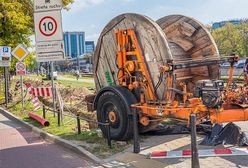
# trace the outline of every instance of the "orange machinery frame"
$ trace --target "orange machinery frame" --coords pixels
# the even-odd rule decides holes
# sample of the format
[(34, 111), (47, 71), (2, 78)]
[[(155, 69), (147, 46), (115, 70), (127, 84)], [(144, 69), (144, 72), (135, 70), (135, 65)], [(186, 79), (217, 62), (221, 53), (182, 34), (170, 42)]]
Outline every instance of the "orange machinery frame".
[[(186, 84), (182, 83), (180, 84), (184, 93), (182, 102), (176, 101), (178, 100), (173, 100), (171, 95), (172, 91), (168, 89), (173, 86), (173, 70), (169, 63), (160, 67), (160, 73), (164, 73), (167, 77), (166, 90), (163, 100), (159, 100), (156, 94), (152, 83), (150, 74), (147, 67), (144, 56), (140, 47), (134, 29), (128, 29), (126, 30), (120, 30), (116, 31), (117, 55), (117, 63), (119, 71), (118, 74), (118, 79), (119, 85), (127, 88), (131, 91), (138, 88), (140, 89), (140, 102), (132, 105), (132, 108), (136, 108), (140, 109), (139, 117), (140, 119), (140, 123), (145, 126), (154, 121), (158, 121), (162, 120), (166, 118), (170, 118), (184, 121), (189, 122), (189, 117), (191, 113), (195, 113), (197, 117), (197, 123), (200, 123), (204, 121), (209, 120), (213, 123), (218, 123), (239, 121), (243, 121), (248, 120), (248, 108), (237, 107), (230, 104), (224, 104), (224, 106), (217, 109), (210, 109), (205, 106), (202, 102), (200, 98), (193, 98), (191, 93), (187, 93), (187, 88)], [(232, 69), (230, 69), (230, 76), (229, 81), (227, 87), (227, 91), (232, 77)], [(136, 75), (138, 73), (142, 74), (143, 78), (141, 78)]]

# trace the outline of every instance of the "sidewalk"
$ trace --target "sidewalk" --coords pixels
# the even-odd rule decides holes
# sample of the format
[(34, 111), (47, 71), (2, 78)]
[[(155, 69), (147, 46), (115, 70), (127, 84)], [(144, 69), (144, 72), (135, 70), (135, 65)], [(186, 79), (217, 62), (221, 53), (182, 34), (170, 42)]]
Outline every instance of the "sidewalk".
[(10, 120), (1, 114), (0, 115), (0, 167), (3, 168), (45, 168), (43, 167), (50, 168), (90, 168), (97, 167), (97, 165), (83, 157), (73, 153), (53, 143), (47, 142), (41, 139), (36, 135), (31, 133), (28, 129)]
[[(131, 147), (123, 152), (108, 159), (108, 164), (103, 165), (110, 168), (124, 167), (122, 168), (187, 168), (191, 167), (191, 158), (176, 158), (168, 159), (170, 158), (162, 159), (148, 159), (147, 156), (150, 152), (157, 151), (165, 151), (182, 150), (191, 149), (190, 142), (190, 135), (186, 134), (181, 134), (177, 135), (171, 135), (151, 136), (147, 136), (141, 140), (141, 152), (138, 154), (132, 154), (133, 148)], [(248, 156), (237, 156), (226, 156), (202, 157), (199, 159), (201, 168), (248, 168)], [(244, 122), (235, 122), (240, 127), (242, 131), (248, 132), (248, 121)], [(226, 146), (221, 145), (215, 146), (207, 146), (199, 145), (199, 150), (204, 149), (212, 149), (216, 148), (233, 147), (224, 145)], [(200, 143), (204, 136), (198, 135), (197, 138), (198, 143)]]

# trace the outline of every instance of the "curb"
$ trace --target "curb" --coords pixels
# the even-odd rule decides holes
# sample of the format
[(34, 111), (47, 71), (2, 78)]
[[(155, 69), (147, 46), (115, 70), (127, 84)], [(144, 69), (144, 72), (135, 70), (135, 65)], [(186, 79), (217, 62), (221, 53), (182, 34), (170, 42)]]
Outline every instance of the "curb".
[(29, 129), (33, 132), (37, 134), (42, 138), (45, 140), (47, 140), (53, 142), (70, 150), (79, 154), (82, 154), (89, 158), (91, 160), (101, 165), (104, 163), (103, 160), (94, 155), (90, 152), (84, 149), (84, 148), (69, 141), (61, 138), (57, 136), (50, 134), (30, 124), (23, 121), (6, 110), (0, 107), (0, 113), (4, 115), (4, 116), (13, 120), (24, 126)]

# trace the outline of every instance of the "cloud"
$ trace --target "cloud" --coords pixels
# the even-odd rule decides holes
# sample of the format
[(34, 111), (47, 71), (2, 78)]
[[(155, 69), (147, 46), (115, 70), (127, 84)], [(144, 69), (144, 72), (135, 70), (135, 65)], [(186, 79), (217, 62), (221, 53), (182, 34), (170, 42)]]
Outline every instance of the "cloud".
[(93, 6), (101, 4), (105, 2), (107, 0), (75, 0), (75, 2), (71, 5), (70, 9), (71, 8), (70, 12), (77, 12), (83, 9)]
[(131, 2), (135, 2), (135, 0), (121, 0), (126, 3)]
[(86, 40), (95, 41), (96, 44), (97, 42), (97, 41), (100, 35), (99, 33), (89, 34), (89, 36), (86, 32)]

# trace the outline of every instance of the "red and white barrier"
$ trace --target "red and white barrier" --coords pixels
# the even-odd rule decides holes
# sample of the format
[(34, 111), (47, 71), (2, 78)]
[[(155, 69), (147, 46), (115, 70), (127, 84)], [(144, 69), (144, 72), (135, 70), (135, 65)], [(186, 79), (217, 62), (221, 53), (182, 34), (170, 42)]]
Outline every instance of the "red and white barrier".
[[(39, 104), (39, 98), (38, 100), (39, 95), (41, 97), (52, 97), (52, 88), (50, 87), (40, 87), (36, 88), (32, 87), (33, 86), (29, 83), (25, 84), (27, 91), (27, 92), (33, 96), (32, 102), (34, 107), (34, 110), (38, 110), (41, 106), (40, 102)], [(57, 94), (56, 92), (55, 97)]]
[[(244, 155), (248, 155), (248, 148), (214, 148), (216, 149), (212, 149), (198, 150), (199, 156), (200, 157), (211, 157), (228, 156), (235, 156)], [(149, 157), (152, 159), (152, 158), (156, 159), (165, 158), (178, 158), (191, 157), (192, 151), (190, 150), (183, 150), (179, 151), (158, 151), (150, 153)]]
[(26, 83), (25, 86), (27, 90), (27, 93), (28, 91), (30, 95), (31, 93), (32, 85), (30, 83)]
[(33, 106), (34, 106), (34, 110), (38, 110), (41, 106), (39, 102), (39, 101), (38, 97), (34, 97), (32, 100)]
[(15, 88), (15, 89), (19, 89), (21, 86), (19, 79), (16, 83)]
[(40, 87), (36, 88), (32, 88), (31, 90), (31, 94), (36, 97), (40, 96), (43, 97), (52, 97), (52, 88), (50, 87)]

